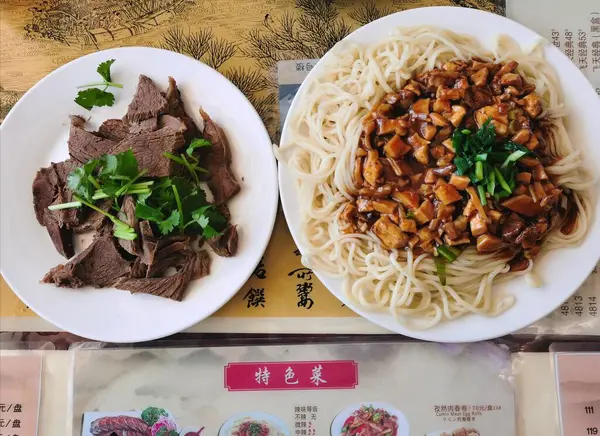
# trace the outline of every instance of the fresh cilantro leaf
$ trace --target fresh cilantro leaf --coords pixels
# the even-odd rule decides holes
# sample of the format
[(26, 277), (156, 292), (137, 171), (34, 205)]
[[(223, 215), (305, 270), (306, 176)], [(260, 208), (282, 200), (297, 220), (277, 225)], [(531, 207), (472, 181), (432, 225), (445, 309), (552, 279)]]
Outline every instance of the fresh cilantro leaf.
[(151, 221), (156, 222), (161, 222), (165, 219), (163, 213), (159, 210), (139, 201), (136, 204), (136, 208), (135, 212), (137, 218)]
[(102, 169), (100, 173), (100, 177), (117, 178), (122, 180), (133, 179), (139, 174), (138, 163), (131, 149), (127, 150), (127, 151), (113, 155), (104, 155), (101, 160), (102, 164)]
[(193, 152), (198, 148), (210, 147), (212, 144), (209, 140), (202, 138), (194, 138), (186, 150), (186, 153), (190, 156), (192, 156)]
[(74, 101), (81, 106), (90, 111), (94, 106), (102, 107), (100, 106), (113, 106), (114, 104), (115, 98), (113, 94), (102, 90), (97, 88), (91, 88), (79, 91), (77, 96)]
[(111, 82), (111, 74), (110, 69), (112, 65), (115, 61), (115, 59), (111, 59), (104, 62), (100, 63), (97, 69), (97, 71), (103, 78), (106, 82)]
[(209, 238), (220, 235), (223, 231), (227, 223), (227, 219), (217, 211), (214, 205), (207, 205), (198, 209), (192, 213), (193, 221), (197, 223), (202, 228), (204, 237)]
[(178, 210), (173, 210), (168, 218), (157, 223), (161, 234), (166, 235), (172, 232), (174, 228), (178, 226), (181, 218)]
[(67, 185), (72, 192), (84, 198), (89, 201), (91, 201), (96, 188), (91, 180), (94, 176), (94, 172), (99, 163), (99, 161), (95, 159), (88, 162), (82, 166), (74, 169), (67, 177)]

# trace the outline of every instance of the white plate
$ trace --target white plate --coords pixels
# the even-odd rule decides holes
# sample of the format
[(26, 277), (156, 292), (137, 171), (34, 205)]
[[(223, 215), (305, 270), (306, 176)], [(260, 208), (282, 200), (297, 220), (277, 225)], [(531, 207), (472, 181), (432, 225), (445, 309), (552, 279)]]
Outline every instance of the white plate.
[[(6, 280), (15, 292), (33, 311), (58, 327), (87, 338), (115, 342), (133, 342), (150, 340), (176, 333), (206, 318), (226, 303), (241, 288), (252, 273), (266, 247), (273, 229), (278, 200), (276, 165), (268, 133), (254, 108), (239, 90), (223, 76), (209, 67), (189, 57), (160, 49), (131, 47), (107, 50), (82, 57), (54, 71), (26, 93), (10, 112), (1, 127), (1, 270)], [(229, 203), (233, 222), (239, 226), (240, 237), (238, 254), (231, 258), (221, 258), (212, 254), (211, 275), (190, 284), (182, 303), (147, 295), (135, 295), (112, 289), (60, 289), (50, 285), (43, 285), (38, 282), (50, 268), (66, 261), (55, 250), (46, 231), (36, 220), (32, 204), (32, 184), (36, 171), (54, 161), (68, 158), (67, 143), (70, 113), (91, 117), (88, 128), (96, 128), (105, 119), (123, 117), (135, 91), (139, 74), (148, 75), (162, 90), (166, 89), (168, 76), (173, 76), (177, 82), (188, 113), (200, 122), (198, 111), (200, 105), (224, 129), (232, 148), (234, 171), (242, 187), (241, 192)], [(99, 63), (109, 59), (116, 59), (112, 69), (113, 80), (124, 85), (123, 90), (115, 89), (116, 103), (113, 107), (94, 108), (90, 113), (73, 102), (77, 85), (96, 81), (99, 77), (95, 70)]]
[[(431, 329), (423, 331), (407, 329), (395, 321), (390, 314), (369, 312), (357, 307), (344, 295), (341, 279), (333, 279), (318, 271), (314, 273), (336, 297), (361, 316), (391, 331), (419, 339), (443, 342), (464, 342), (484, 340), (508, 334), (527, 326), (549, 314), (571, 296), (588, 276), (600, 257), (600, 226), (598, 222), (600, 206), (594, 193), (595, 206), (594, 217), (585, 241), (578, 247), (550, 252), (536, 260), (535, 271), (544, 282), (544, 286), (536, 289), (528, 286), (523, 278), (517, 278), (497, 287), (507, 289), (516, 296), (516, 303), (510, 310), (495, 318), (470, 315), (451, 322), (443, 322)], [(362, 44), (373, 43), (389, 35), (391, 31), (403, 26), (433, 25), (476, 37), (483, 44), (492, 47), (497, 35), (508, 34), (524, 47), (530, 46), (541, 38), (538, 34), (515, 22), (497, 15), (471, 9), (447, 7), (426, 7), (397, 13), (375, 21), (357, 30), (345, 39)], [(566, 56), (548, 42), (544, 49), (547, 60), (555, 69), (559, 77), (565, 97), (565, 102), (570, 111), (567, 127), (573, 144), (584, 152), (587, 164), (593, 169), (600, 168), (600, 100), (585, 77)], [(294, 181), (283, 165), (279, 165), (279, 177), (282, 203), (284, 212), (293, 237), (302, 253), (304, 250), (299, 232), (301, 228), (297, 194)], [(302, 93), (305, 85), (323, 69), (322, 60), (315, 67), (305, 80), (297, 95)], [(298, 106), (298, 97), (292, 104), (286, 120), (291, 119)], [(282, 132), (282, 143), (286, 142), (289, 131), (287, 121)]]
[(226, 422), (221, 427), (218, 433), (218, 436), (230, 436), (237, 422), (241, 420), (245, 420), (264, 421), (278, 430), (281, 435), (286, 436), (290, 436), (290, 432), (282, 420), (272, 415), (261, 412), (246, 412), (236, 414), (228, 418)]
[(331, 436), (341, 436), (343, 426), (346, 419), (363, 406), (372, 406), (376, 409), (382, 409), (386, 411), (391, 415), (395, 415), (398, 419), (398, 429), (396, 434), (391, 436), (410, 436), (409, 424), (404, 414), (399, 410), (394, 408), (388, 404), (376, 402), (365, 402), (348, 407), (339, 413), (332, 422), (330, 432)]

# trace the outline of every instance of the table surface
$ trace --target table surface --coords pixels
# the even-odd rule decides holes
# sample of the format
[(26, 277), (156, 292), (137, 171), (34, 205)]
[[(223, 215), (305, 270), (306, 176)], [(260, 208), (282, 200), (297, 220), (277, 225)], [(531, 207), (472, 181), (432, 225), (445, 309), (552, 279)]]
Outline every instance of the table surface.
[[(122, 46), (153, 46), (181, 52), (202, 61), (215, 68), (232, 80), (256, 107), (275, 142), (279, 133), (278, 95), (276, 67), (278, 61), (292, 59), (311, 59), (320, 57), (339, 39), (360, 26), (389, 13), (416, 7), (438, 5), (468, 6), (505, 14), (505, 0), (374, 0), (330, 2), (326, 0), (216, 0), (209, 2), (194, 0), (104, 0), (81, 2), (75, 0), (11, 1), (0, 1), (1, 12), (0, 21), (0, 118), (4, 117), (24, 92), (50, 72), (67, 62), (94, 51)], [(379, 333), (383, 330), (358, 317), (344, 306), (303, 266), (281, 212), (277, 219), (273, 236), (263, 258), (251, 278), (234, 298), (215, 315), (190, 330), (208, 332), (345, 333)], [(0, 321), (2, 331), (44, 331), (57, 329), (38, 317), (17, 298), (5, 281), (0, 279)], [(326, 28), (336, 28), (336, 32), (321, 32)], [(595, 322), (595, 331), (600, 329)]]

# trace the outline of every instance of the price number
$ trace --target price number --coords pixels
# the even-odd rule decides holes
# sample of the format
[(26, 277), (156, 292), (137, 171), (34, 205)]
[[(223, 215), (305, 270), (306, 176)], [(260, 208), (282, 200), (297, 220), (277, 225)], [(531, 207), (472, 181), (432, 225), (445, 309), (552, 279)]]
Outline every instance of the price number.
[(588, 427), (587, 430), (587, 435), (597, 435), (599, 434), (598, 427)]

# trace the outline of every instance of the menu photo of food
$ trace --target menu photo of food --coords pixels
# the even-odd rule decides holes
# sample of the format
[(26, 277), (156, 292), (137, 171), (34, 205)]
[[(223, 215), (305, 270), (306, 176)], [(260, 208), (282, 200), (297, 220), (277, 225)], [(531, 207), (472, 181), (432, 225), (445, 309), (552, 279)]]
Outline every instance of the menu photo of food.
[(108, 412), (85, 412), (82, 427), (82, 436), (201, 436), (204, 430), (204, 426), (194, 427), (180, 428), (172, 414), (168, 410), (158, 407), (150, 406), (141, 411), (133, 411), (112, 413)]
[(290, 433), (283, 421), (275, 416), (260, 412), (247, 412), (236, 414), (230, 417), (223, 425), (218, 432), (218, 436), (290, 436)]
[(402, 412), (387, 404), (374, 402), (367, 402), (349, 407), (340, 412), (333, 421), (331, 427), (331, 436), (409, 436), (409, 425), (407, 420)]

